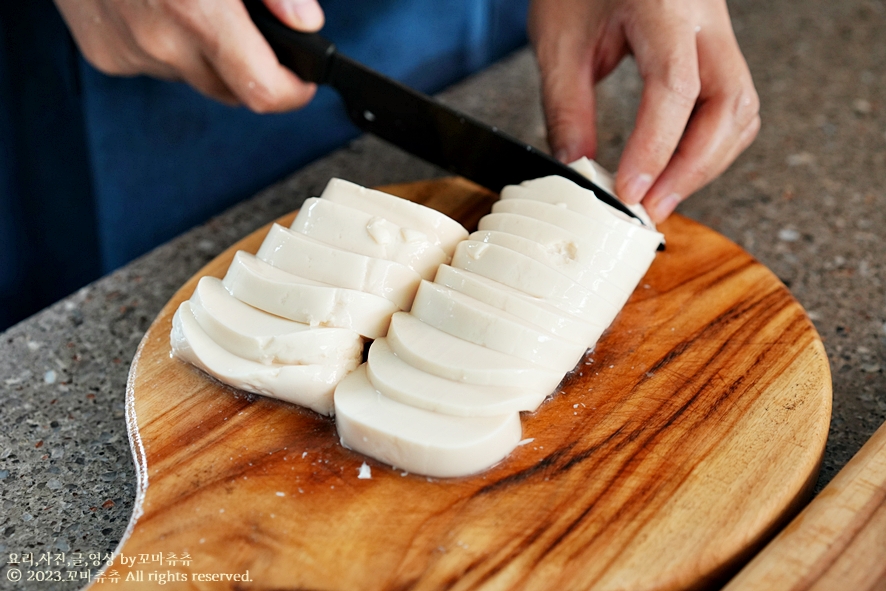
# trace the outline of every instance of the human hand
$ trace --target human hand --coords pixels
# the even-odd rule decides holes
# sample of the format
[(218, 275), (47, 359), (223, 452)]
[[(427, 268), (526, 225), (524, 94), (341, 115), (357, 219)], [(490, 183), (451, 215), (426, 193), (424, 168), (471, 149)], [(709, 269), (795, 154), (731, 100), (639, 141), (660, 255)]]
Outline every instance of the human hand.
[[(106, 74), (124, 76), (144, 74), (162, 79), (184, 81), (206, 95), (228, 104), (242, 104), (256, 112), (281, 112), (305, 106), (314, 95), (317, 86), (302, 81), (288, 69), (280, 65), (273, 51), (252, 22), (241, 0), (54, 0), (87, 61)], [(283, 22), (292, 28), (308, 32), (319, 30), (324, 22), (324, 15), (316, 0), (264, 0), (269, 9)]]
[(681, 201), (725, 170), (756, 136), (760, 126), (759, 101), (748, 67), (737, 44), (724, 0), (532, 0), (528, 29), (539, 63), (549, 143), (556, 156), (565, 163), (586, 155), (592, 158), (596, 153), (595, 84), (615, 68), (624, 56), (630, 53), (635, 57), (644, 85), (636, 123), (621, 157), (616, 178), (616, 192), (628, 204), (643, 202), (655, 222), (664, 221)]

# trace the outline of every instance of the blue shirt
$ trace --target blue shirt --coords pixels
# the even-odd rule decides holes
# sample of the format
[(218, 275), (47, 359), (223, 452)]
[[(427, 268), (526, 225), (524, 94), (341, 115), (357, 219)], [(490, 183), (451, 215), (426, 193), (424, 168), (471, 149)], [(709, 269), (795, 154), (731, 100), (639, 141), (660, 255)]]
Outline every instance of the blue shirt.
[[(119, 78), (104, 76), (80, 57), (57, 11), (49, 0), (3, 3), (0, 7), (0, 329), (199, 223), (353, 138), (359, 132), (348, 122), (335, 92), (322, 87), (310, 105), (303, 110), (279, 115), (255, 115), (244, 108), (230, 108), (203, 97), (184, 84), (159, 81), (145, 77)], [(321, 0), (327, 18), (323, 35), (335, 41), (340, 51), (392, 77), (427, 92), (435, 92), (524, 44), (527, 0)]]

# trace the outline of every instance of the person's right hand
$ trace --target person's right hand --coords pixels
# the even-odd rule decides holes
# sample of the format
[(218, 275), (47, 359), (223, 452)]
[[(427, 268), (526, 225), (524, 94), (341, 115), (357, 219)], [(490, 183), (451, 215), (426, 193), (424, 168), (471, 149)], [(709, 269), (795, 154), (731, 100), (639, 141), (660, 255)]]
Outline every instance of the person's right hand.
[[(146, 75), (168, 80), (184, 81), (206, 95), (228, 104), (242, 104), (254, 111), (262, 113), (287, 111), (305, 106), (314, 95), (317, 86), (302, 81), (288, 69), (280, 65), (273, 51), (252, 22), (241, 0), (55, 0), (86, 60), (105, 74), (123, 76)], [(284, 23), (297, 30), (312, 32), (323, 27), (324, 15), (316, 0), (264, 0), (269, 9)]]

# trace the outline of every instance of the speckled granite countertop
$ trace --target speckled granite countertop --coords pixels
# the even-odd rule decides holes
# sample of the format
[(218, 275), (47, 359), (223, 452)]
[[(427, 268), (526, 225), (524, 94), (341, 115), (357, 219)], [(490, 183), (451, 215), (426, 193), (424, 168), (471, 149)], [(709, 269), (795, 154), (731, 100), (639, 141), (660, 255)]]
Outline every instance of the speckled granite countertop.
[[(736, 0), (730, 4), (736, 29), (762, 99), (763, 128), (755, 144), (718, 180), (678, 210), (735, 240), (775, 272), (808, 310), (825, 342), (834, 375), (834, 415), (819, 487), (830, 479), (886, 418), (886, 87), (886, 6), (882, 0)], [(140, 339), (160, 308), (182, 283), (229, 244), (317, 193), (331, 176), (341, 176), (368, 186), (437, 176), (440, 172), (370, 138), (363, 138), (267, 190), (0, 335), (0, 558), (19, 552), (109, 552), (116, 546), (130, 516), (135, 490), (135, 477), (124, 421), (124, 396), (128, 367)], [(535, 67), (531, 54), (524, 50), (444, 94), (447, 101), (536, 145), (544, 146)], [(631, 63), (619, 69), (600, 89), (601, 148), (597, 159), (613, 170), (630, 129), (641, 86)], [(82, 583), (9, 582), (0, 568), (0, 588), (78, 588)]]

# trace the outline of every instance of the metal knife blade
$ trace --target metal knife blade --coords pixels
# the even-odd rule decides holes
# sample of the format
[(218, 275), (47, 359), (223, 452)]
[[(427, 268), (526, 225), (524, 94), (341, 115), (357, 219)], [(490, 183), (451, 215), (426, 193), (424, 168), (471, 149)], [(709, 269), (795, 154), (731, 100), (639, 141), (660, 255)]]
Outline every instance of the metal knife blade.
[(644, 222), (619, 200), (581, 174), (541, 151), (442, 103), (381, 74), (337, 52), (335, 45), (318, 34), (297, 32), (284, 25), (269, 11), (261, 0), (243, 0), (250, 15), (275, 52), (281, 64), (291, 69), (303, 80), (331, 86), (340, 94), (346, 106), (349, 118), (357, 127), (384, 139), (410, 153), (497, 192), (505, 186), (529, 179), (552, 175), (562, 176), (594, 192), (599, 199), (631, 217)]

